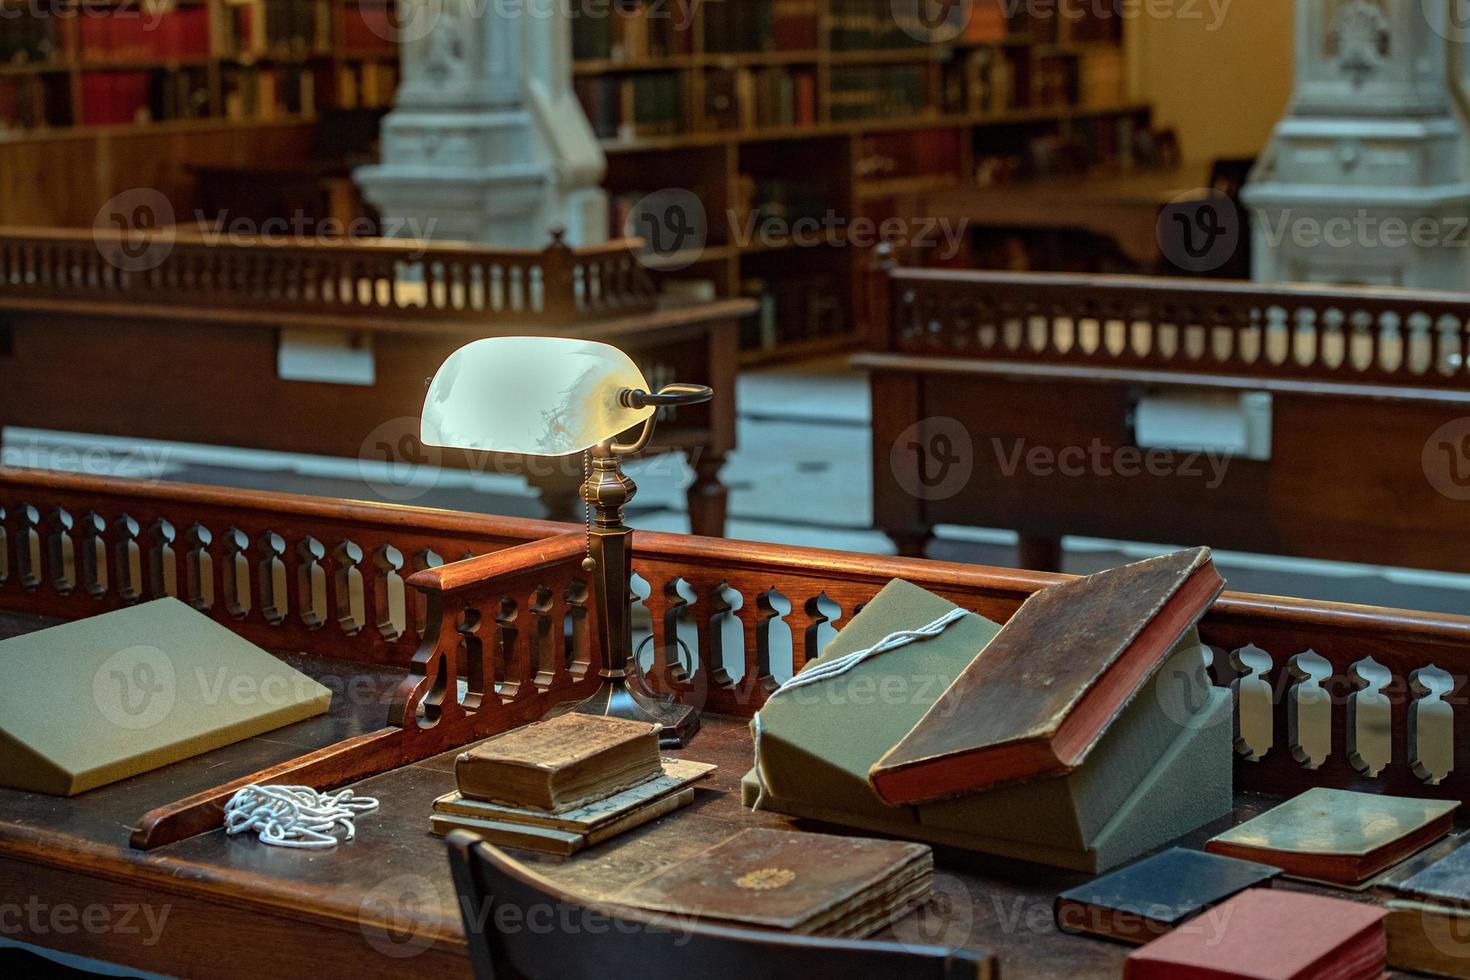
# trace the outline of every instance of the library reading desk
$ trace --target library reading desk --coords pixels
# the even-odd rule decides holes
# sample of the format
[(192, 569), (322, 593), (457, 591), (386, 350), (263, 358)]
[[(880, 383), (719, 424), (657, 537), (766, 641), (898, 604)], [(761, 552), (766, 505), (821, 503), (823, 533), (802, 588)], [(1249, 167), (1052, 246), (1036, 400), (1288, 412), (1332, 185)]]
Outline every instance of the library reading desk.
[[(428, 834), (430, 803), (453, 786), (452, 754), (458, 747), (534, 719), (598, 684), (579, 528), (551, 523), (275, 494), (0, 470), (0, 629), (11, 635), (171, 593), (334, 688), (330, 714), (68, 799), (0, 789), (0, 894), (32, 896), (37, 907), (146, 908), (156, 914), (125, 929), (31, 929), (17, 939), (166, 974), (248, 978), (341, 975), (360, 977), (467, 976), (471, 970), (442, 840)], [(895, 575), (999, 621), (1057, 575), (638, 532), (634, 567), (652, 586), (649, 610), (655, 650), (665, 651), (680, 615), (692, 618), (699, 635), (692, 672), (660, 653), (647, 673), (652, 684), (705, 711), (704, 728), (682, 754), (720, 766), (693, 806), (559, 864), (529, 859), (559, 885), (590, 896), (682, 858), (747, 826), (790, 826), (787, 818), (741, 809), (737, 783), (752, 759), (746, 721), (773, 687), (771, 633), (780, 617), (793, 639), (792, 668), (816, 655), (831, 600), (846, 619)], [(1442, 771), (1445, 752), (1463, 760), (1470, 744), (1463, 696), (1452, 697), (1452, 745), (1426, 721), (1444, 712), (1418, 710), (1443, 695), (1408, 680), (1431, 665), (1461, 678), (1470, 668), (1470, 618), (1226, 593), (1200, 623), (1202, 638), (1216, 654), (1211, 680), (1224, 687), (1248, 674), (1237, 699), (1277, 690), (1242, 731), (1256, 757), (1236, 759), (1237, 817), (1315, 785), (1464, 800), (1470, 797), (1470, 769)], [(1058, 933), (1051, 926), (1051, 898), (1081, 877), (1033, 866), (941, 855), (936, 912), (889, 932), (908, 941), (989, 950), (1007, 977), (1116, 977), (1127, 947)], [(223, 800), (249, 782), (346, 786), (381, 799), (382, 809), (359, 820), (356, 840), (323, 853), (277, 850), (218, 830)], [(1392, 741), (1380, 757), (1360, 743), (1353, 723), (1358, 673), (1370, 658), (1392, 675), (1378, 704)], [(1301, 684), (1319, 684), (1334, 692), (1327, 732), (1299, 730), (1288, 718)], [(1330, 666), (1330, 677), (1301, 679), (1293, 659), (1310, 649)], [(1316, 769), (1299, 765), (1292, 750), (1304, 739), (1331, 746)], [(390, 549), (415, 559), (411, 577), (374, 558)], [(740, 649), (721, 649), (723, 615), (740, 623)], [(536, 623), (569, 623), (553, 649)], [(717, 598), (726, 584), (745, 598), (732, 614)], [(460, 675), (470, 688), (458, 698), (436, 682)], [(791, 602), (784, 618), (769, 599), (775, 593)], [(673, 586), (680, 579), (694, 591), (689, 604)], [(435, 558), (476, 556), (440, 566)]]
[[(151, 235), (0, 227), (0, 426), (26, 427), (362, 459), (401, 468), (421, 462), (528, 474), (553, 517), (580, 521), (580, 466), (529, 468), (520, 460), (425, 449), (416, 438), (426, 382), (454, 349), (481, 337), (532, 334), (612, 342), (630, 354), (654, 386), (676, 378), (714, 388), (713, 401), (665, 415), (652, 449), (686, 454), (695, 477), (686, 495), (694, 531), (723, 535), (727, 492), (718, 475), (737, 438), (734, 401), (739, 319), (755, 307), (748, 299), (661, 306), (631, 240), (571, 249), (556, 236), (546, 249), (509, 250), (454, 243), (426, 245), (382, 239), (320, 243), (265, 240), (242, 244), (183, 228)], [(370, 363), (366, 376), (348, 380), (309, 373), (314, 349), (361, 355)], [(293, 349), (307, 353), (308, 374), (289, 375), (283, 365)], [(89, 379), (88, 399), (55, 398), (52, 393), (74, 387), (78, 378)]]
[[(1463, 546), (1470, 524), (1461, 469), (1470, 465), (1453, 427), (1470, 412), (1470, 338), (1463, 295), (1392, 289), (1275, 285), (1169, 278), (1002, 273), (881, 268), (871, 277), (873, 322), (867, 348), (854, 362), (871, 374), (875, 521), (908, 554), (921, 554), (937, 523), (1011, 528), (1020, 533), (1024, 567), (1057, 568), (1062, 535), (1090, 535), (1153, 542), (1207, 541), (1215, 548), (1461, 572), (1470, 571), (1470, 554)], [(1145, 433), (1141, 421), (1152, 400), (1203, 396), (1220, 404), (1241, 399), (1237, 423), (1248, 428), (1252, 410), (1264, 432), (1228, 450), (1228, 466), (1212, 469), (1200, 449)], [(908, 490), (939, 477), (940, 423), (952, 419), (972, 442), (973, 471), (963, 484)], [(1012, 465), (1017, 449), (1040, 453), (1045, 466)]]

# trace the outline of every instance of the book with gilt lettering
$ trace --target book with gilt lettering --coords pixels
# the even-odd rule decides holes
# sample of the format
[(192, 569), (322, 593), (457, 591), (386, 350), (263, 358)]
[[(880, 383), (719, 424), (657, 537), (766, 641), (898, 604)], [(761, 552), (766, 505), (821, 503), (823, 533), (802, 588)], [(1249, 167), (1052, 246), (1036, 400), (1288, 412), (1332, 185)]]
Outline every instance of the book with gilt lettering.
[(487, 740), (456, 757), (458, 792), (469, 799), (554, 812), (565, 811), (612, 795), (662, 775), (657, 724), (570, 712), (551, 719), (532, 723)]
[(1256, 980), (1375, 980), (1384, 974), (1387, 947), (1384, 926), (1385, 911), (1371, 905), (1281, 889), (1249, 889), (1131, 953), (1124, 962), (1124, 980), (1224, 980), (1229, 977)]
[(708, 920), (719, 924), (842, 938), (860, 938), (878, 931), (927, 902), (931, 894), (934, 861), (928, 845), (766, 829), (749, 829), (707, 850), (641, 880), (608, 898), (614, 904)]
[(1065, 775), (1080, 768), (1108, 729), (1151, 678), (1225, 587), (1206, 547), (1182, 551), (1053, 585), (1032, 595), (912, 729), (870, 769), (869, 780), (878, 797), (890, 805), (926, 803), (1031, 780)]
[(1054, 918), (1062, 932), (1093, 935), (1135, 945), (1145, 944), (1250, 887), (1268, 886), (1281, 870), (1265, 865), (1182, 848), (1172, 848), (1061, 893), (1054, 902)]
[(1352, 887), (1365, 882), (1450, 833), (1459, 802), (1391, 796), (1316, 787), (1213, 838), (1205, 844), (1207, 851), (1248, 860), (1258, 860), (1281, 868), (1290, 876)]

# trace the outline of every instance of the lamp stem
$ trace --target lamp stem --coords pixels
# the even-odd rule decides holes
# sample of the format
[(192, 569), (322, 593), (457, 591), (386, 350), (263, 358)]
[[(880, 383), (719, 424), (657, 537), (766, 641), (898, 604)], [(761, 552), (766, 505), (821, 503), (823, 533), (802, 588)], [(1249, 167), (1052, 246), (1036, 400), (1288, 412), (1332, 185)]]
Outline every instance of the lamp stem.
[(636, 484), (621, 471), (620, 460), (610, 441), (593, 448), (582, 495), (594, 511), (588, 530), (588, 551), (594, 565), (594, 597), (601, 625), (598, 636), (603, 684), (599, 691), (575, 707), (578, 712), (655, 722), (664, 726), (659, 739), (664, 747), (682, 747), (699, 728), (699, 717), (691, 707), (663, 700), (646, 688), (634, 662), (631, 624), (632, 530), (624, 522), (624, 507), (636, 493)]

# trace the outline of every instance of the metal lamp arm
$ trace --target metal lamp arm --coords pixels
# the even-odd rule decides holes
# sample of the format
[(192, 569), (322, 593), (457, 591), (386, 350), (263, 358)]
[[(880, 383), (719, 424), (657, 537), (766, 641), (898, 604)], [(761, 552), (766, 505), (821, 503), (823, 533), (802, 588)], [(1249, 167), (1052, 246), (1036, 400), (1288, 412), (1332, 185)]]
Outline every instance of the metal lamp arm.
[[(639, 409), (651, 406), (666, 407), (699, 404), (710, 400), (713, 395), (712, 389), (702, 385), (676, 383), (665, 386), (653, 394), (637, 389), (624, 389), (618, 394), (619, 402), (626, 407)], [(651, 439), (659, 415), (655, 412), (646, 421), (636, 441), (631, 444), (611, 444), (609, 449), (612, 455), (629, 455), (642, 451)]]

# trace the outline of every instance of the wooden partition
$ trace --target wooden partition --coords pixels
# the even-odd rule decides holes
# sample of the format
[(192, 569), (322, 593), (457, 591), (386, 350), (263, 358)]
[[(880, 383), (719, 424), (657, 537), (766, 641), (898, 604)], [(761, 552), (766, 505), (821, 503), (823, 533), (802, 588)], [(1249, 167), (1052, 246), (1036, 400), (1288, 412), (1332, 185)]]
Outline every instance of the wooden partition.
[[(222, 801), (250, 780), (339, 786), (540, 717), (556, 703), (590, 692), (597, 668), (595, 604), (587, 603), (581, 532), (566, 526), (405, 508), (1, 470), (0, 609), (73, 619), (157, 596), (175, 594), (261, 646), (407, 671), (376, 729), (259, 773), (222, 775), (222, 786), (150, 812), (135, 831), (133, 845), (148, 849), (217, 826)], [(1214, 655), (1213, 681), (1236, 692), (1238, 787), (1282, 794), (1321, 784), (1470, 801), (1470, 715), (1463, 690), (1470, 671), (1470, 618), (1230, 593), (1217, 601), (1200, 628)], [(817, 654), (824, 622), (838, 628), (893, 577), (901, 577), (1002, 622), (1034, 591), (1060, 580), (1059, 575), (642, 532), (635, 536), (635, 571), (651, 586), (652, 684), (707, 712), (747, 717), (757, 712), (776, 682)], [(695, 625), (691, 664), (677, 668), (673, 636), (681, 616)], [(739, 644), (724, 643), (726, 616), (738, 621)]]
[[(1405, 290), (1272, 286), (1198, 280), (884, 269), (873, 277), (875, 309), (884, 310), (856, 363), (871, 372), (874, 413), (875, 521), (908, 553), (920, 553), (939, 523), (1016, 529), (1027, 565), (1055, 567), (1061, 535), (1074, 534), (1470, 572), (1470, 420), (1470, 296)], [(1254, 393), (1269, 399), (1269, 454), (1209, 457), (1186, 446), (1140, 446), (1136, 422), (1139, 405), (1157, 395), (1240, 397)], [(972, 473), (935, 488), (942, 448), (957, 442)]]

